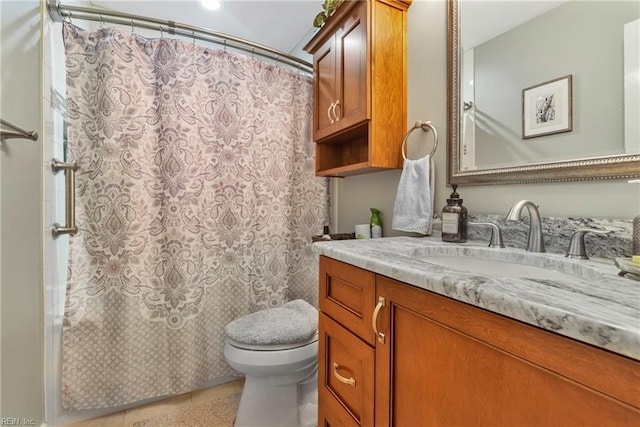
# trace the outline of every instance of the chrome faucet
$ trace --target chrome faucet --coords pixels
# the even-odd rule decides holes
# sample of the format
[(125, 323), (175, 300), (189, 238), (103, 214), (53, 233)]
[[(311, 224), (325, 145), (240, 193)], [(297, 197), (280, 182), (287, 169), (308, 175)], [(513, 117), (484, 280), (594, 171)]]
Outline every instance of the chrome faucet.
[(526, 250), (530, 252), (546, 252), (543, 238), (542, 225), (539, 213), (538, 208), (534, 203), (528, 200), (521, 200), (512, 206), (506, 217), (506, 220), (511, 221), (520, 221), (522, 208), (527, 206), (530, 220), (530, 227), (527, 246)]

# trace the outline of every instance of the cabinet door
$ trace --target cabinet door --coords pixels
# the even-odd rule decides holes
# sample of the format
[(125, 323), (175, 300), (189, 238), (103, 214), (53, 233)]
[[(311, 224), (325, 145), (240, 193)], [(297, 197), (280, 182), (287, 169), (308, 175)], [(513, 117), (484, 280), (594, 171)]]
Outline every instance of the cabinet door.
[[(564, 372), (559, 373), (536, 363), (536, 358), (547, 348), (552, 357), (566, 358), (571, 370), (582, 364), (590, 377), (616, 375), (608, 381), (630, 383), (638, 365), (620, 364), (631, 368), (617, 374), (617, 368), (605, 373), (605, 364), (584, 363), (590, 357), (579, 351), (576, 358), (559, 347), (551, 348), (531, 337), (523, 338), (529, 328), (535, 333), (551, 334), (452, 300), (377, 275), (376, 290), (388, 302), (378, 323), (388, 338), (384, 344), (376, 343), (376, 426), (581, 426), (592, 425), (621, 426), (640, 425), (640, 413), (638, 409), (566, 377)], [(499, 346), (501, 334), (517, 343), (508, 349)], [(504, 332), (505, 321), (514, 328)], [(527, 355), (534, 353), (533, 361)]]
[(314, 77), (316, 81), (314, 85), (314, 141), (321, 141), (330, 136), (337, 134), (362, 122), (368, 118), (367, 89), (367, 2), (359, 2), (348, 13), (334, 33), (314, 54)]
[(339, 102), (336, 108), (336, 114), (338, 118), (336, 129), (338, 131), (349, 128), (367, 119), (368, 115), (367, 92), (368, 85), (367, 78), (367, 2), (360, 2), (348, 15), (336, 36), (336, 43), (340, 55), (339, 70)]
[(314, 55), (314, 125), (313, 136), (315, 141), (322, 139), (331, 133), (335, 122), (335, 114), (334, 107), (338, 98), (338, 69), (336, 47), (336, 37), (334, 36), (328, 39)]

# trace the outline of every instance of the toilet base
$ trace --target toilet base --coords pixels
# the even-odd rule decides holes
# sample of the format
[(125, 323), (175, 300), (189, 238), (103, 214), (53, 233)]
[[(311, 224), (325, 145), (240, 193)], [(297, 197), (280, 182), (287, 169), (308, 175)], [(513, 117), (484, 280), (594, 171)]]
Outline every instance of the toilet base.
[(317, 427), (318, 419), (318, 391), (317, 370), (312, 377), (307, 381), (298, 384), (298, 394), (299, 398), (298, 407), (298, 419), (300, 427)]
[[(273, 384), (270, 377), (246, 377), (238, 411), (234, 427), (312, 427), (317, 426), (317, 380), (311, 381), (304, 384)], [(264, 390), (270, 390), (265, 394)]]

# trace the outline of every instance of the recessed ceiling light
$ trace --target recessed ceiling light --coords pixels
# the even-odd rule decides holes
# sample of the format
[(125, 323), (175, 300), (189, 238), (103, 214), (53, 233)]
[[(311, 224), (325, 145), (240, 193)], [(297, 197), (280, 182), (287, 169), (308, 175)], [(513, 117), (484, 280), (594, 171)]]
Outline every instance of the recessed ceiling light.
[(200, 0), (201, 3), (204, 8), (211, 10), (216, 10), (220, 9), (221, 5), (221, 1), (217, 0)]

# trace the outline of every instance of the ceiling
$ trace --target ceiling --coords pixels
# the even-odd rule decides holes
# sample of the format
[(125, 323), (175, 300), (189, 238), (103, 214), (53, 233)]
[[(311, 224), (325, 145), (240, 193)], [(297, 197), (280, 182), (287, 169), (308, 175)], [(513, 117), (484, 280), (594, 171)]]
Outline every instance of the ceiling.
[[(94, 6), (107, 8), (131, 14), (146, 16), (210, 29), (264, 45), (301, 58), (310, 62), (312, 57), (301, 49), (316, 31), (312, 24), (314, 18), (322, 9), (323, 0), (223, 0), (221, 9), (214, 11), (206, 10), (198, 0), (90, 0)], [(481, 43), (563, 3), (568, 0), (464, 0), (461, 15), (461, 26), (464, 30), (462, 42), (465, 49)]]
[(214, 11), (207, 10), (197, 0), (91, 0), (94, 6), (107, 8), (127, 13), (174, 21), (179, 23), (197, 26), (249, 40), (308, 60), (301, 48), (310, 38), (315, 31), (312, 24), (314, 18), (322, 9), (322, 0), (223, 0), (221, 9)]

